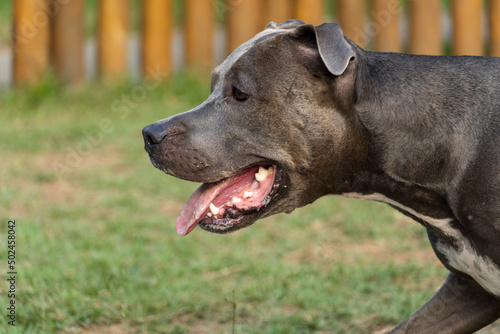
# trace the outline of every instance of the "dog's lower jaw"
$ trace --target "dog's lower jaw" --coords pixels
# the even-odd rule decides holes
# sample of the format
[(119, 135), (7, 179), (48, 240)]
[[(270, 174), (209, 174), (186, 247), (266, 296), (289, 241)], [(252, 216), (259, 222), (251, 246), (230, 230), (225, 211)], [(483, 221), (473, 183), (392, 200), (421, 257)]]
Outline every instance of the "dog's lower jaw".
[(202, 220), (198, 225), (202, 230), (213, 233), (218, 234), (228, 234), (244, 228), (249, 226), (255, 223), (259, 219), (257, 218), (252, 221), (248, 220), (244, 221), (246, 222), (241, 222), (241, 219), (232, 221), (226, 225), (220, 224), (216, 224), (206, 223)]

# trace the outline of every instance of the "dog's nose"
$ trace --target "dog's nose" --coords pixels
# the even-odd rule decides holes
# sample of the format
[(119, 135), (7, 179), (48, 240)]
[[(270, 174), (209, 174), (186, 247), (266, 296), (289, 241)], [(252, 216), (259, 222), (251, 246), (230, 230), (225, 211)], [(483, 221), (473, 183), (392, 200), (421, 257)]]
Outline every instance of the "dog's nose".
[(143, 128), (142, 132), (144, 140), (146, 147), (150, 148), (160, 143), (167, 134), (167, 129), (163, 124), (155, 123), (154, 123)]
[(183, 124), (179, 122), (175, 121), (160, 121), (153, 124), (146, 126), (142, 131), (143, 136), (145, 144), (145, 149), (152, 154), (152, 150), (159, 145), (163, 141), (174, 138), (173, 137), (181, 135), (187, 132), (187, 127)]

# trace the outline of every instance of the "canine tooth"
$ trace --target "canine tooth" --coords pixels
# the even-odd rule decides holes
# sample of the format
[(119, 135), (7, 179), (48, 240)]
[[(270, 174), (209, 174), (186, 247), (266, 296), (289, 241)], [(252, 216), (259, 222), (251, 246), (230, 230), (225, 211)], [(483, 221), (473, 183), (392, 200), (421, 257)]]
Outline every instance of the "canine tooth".
[(219, 208), (218, 208), (212, 203), (210, 203), (209, 207), (210, 211), (213, 215), (217, 215), (219, 212), (220, 211)]
[(259, 172), (255, 174), (255, 179), (260, 182), (264, 180), (265, 180), (268, 175), (272, 174), (273, 170), (273, 168), (272, 166), (267, 169), (261, 166), (260, 166), (258, 171)]
[(248, 198), (252, 196), (253, 196), (253, 192), (252, 191), (248, 192), (249, 191), (244, 191), (243, 199), (244, 198)]
[(259, 182), (263, 181), (268, 176), (260, 172), (260, 168), (259, 171), (259, 172), (255, 174), (255, 179)]
[(210, 218), (210, 216), (211, 218), (213, 214), (210, 212), (209, 212), (205, 215)]
[(234, 204), (238, 203), (242, 201), (242, 199), (238, 197), (233, 197), (232, 199), (232, 203)]

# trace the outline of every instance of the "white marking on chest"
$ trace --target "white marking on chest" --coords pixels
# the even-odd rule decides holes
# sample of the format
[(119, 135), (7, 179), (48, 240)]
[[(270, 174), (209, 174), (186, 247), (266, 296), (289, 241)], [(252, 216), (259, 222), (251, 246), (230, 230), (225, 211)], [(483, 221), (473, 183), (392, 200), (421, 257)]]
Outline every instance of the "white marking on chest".
[(492, 294), (500, 297), (500, 268), (490, 259), (484, 256), (477, 254), (468, 240), (464, 238), (463, 249), (459, 252), (453, 246), (439, 242), (437, 245), (438, 250), (445, 256), (452, 267), (470, 276), (486, 290)]
[(461, 232), (451, 227), (452, 218), (445, 218), (439, 219), (430, 217), (419, 213), (413, 209), (405, 206), (381, 194), (375, 193), (366, 195), (355, 193), (343, 193), (342, 197), (382, 202), (393, 206), (405, 211), (437, 228), (447, 235), (453, 237), (461, 242), (461, 247), (458, 249), (452, 245), (438, 241), (436, 247), (446, 258), (451, 267), (470, 276), (487, 291), (496, 296), (500, 296), (500, 268), (490, 259), (477, 253), (468, 239), (461, 234)]

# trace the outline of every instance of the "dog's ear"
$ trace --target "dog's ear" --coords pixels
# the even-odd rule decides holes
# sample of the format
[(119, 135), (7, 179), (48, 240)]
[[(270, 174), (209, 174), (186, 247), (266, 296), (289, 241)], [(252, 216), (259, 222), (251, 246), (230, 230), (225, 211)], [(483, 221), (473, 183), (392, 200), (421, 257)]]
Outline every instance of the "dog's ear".
[(309, 40), (309, 45), (312, 39), (313, 44), (318, 50), (320, 56), (330, 73), (337, 76), (341, 75), (346, 69), (351, 59), (357, 56), (356, 55), (352, 47), (347, 41), (340, 27), (337, 23), (326, 23), (316, 27), (310, 24), (305, 24), (297, 27), (290, 32), (290, 37), (297, 39), (304, 39)]

